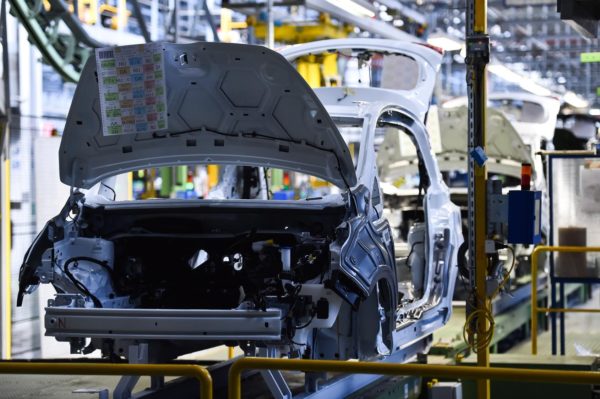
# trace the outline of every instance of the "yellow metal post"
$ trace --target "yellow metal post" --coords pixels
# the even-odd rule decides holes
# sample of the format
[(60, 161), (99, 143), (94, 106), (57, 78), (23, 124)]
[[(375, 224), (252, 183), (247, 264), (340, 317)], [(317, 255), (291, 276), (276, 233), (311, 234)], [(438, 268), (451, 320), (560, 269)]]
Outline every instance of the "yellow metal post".
[[(490, 324), (490, 307), (491, 301), (487, 293), (487, 283), (489, 264), (485, 248), (485, 242), (487, 238), (487, 213), (486, 209), (487, 201), (487, 170), (484, 162), (478, 161), (473, 158), (469, 164), (470, 179), (469, 190), (469, 251), (472, 287), (475, 291), (475, 300), (468, 309), (467, 321), (476, 323), (476, 337), (468, 337), (475, 342), (473, 347), (477, 349), (477, 363), (479, 367), (489, 367), (489, 353), (488, 340), (484, 339), (489, 334)], [(469, 152), (479, 148), (485, 152), (486, 144), (486, 117), (487, 95), (486, 66), (489, 61), (489, 38), (487, 34), (487, 0), (467, 0), (467, 59), (468, 67), (467, 72), (469, 119)], [(481, 379), (477, 381), (477, 398), (482, 399), (488, 399), (490, 395), (490, 387), (489, 380)]]
[(156, 198), (155, 180), (156, 180), (156, 169), (148, 169), (144, 174), (145, 179), (144, 180), (144, 193), (142, 194), (142, 198)]
[(311, 372), (335, 372), (353, 374), (397, 375), (413, 375), (440, 378), (462, 378), (483, 380), (490, 379), (509, 380), (523, 382), (538, 382), (580, 384), (596, 384), (600, 382), (600, 372), (586, 371), (542, 370), (490, 367), (453, 366), (441, 365), (407, 364), (372, 362), (361, 362), (313, 360), (260, 358), (241, 358), (233, 363), (230, 369), (228, 379), (228, 399), (241, 399), (241, 375), (244, 370), (281, 370)]
[(338, 56), (334, 53), (329, 54), (324, 54), (323, 57), (322, 67), (323, 73), (323, 79), (326, 87), (335, 86), (341, 86), (341, 76), (339, 75), (338, 64)]
[(212, 164), (207, 166), (208, 184), (208, 188), (210, 189), (214, 187), (218, 184), (219, 180), (219, 165), (212, 165)]
[(160, 376), (190, 376), (195, 378), (199, 381), (200, 389), (200, 397), (203, 399), (212, 399), (213, 395), (212, 379), (207, 369), (201, 366), (180, 364), (176, 365), (144, 364), (77, 363), (68, 363), (34, 362), (36, 363), (11, 361), (9, 362), (0, 362), (0, 374), (30, 374), (53, 375), (137, 375)]
[(487, 33), (487, 0), (475, 0), (474, 19), (474, 30), (476, 33), (485, 34)]
[(127, 200), (133, 200), (133, 172), (128, 172), (127, 175)]
[(128, 16), (128, 12), (127, 7), (126, 0), (117, 0), (117, 8), (116, 17), (117, 23), (116, 30), (122, 31), (125, 30), (127, 24)]
[[(475, 261), (476, 283), (477, 310), (481, 310), (480, 315), (477, 319), (477, 329), (478, 339), (486, 334), (487, 331), (490, 327), (488, 319), (482, 315), (490, 312), (491, 302), (487, 294), (486, 289), (488, 273), (488, 261), (485, 253), (486, 227), (486, 195), (485, 191), (486, 187), (487, 173), (485, 165), (481, 167), (475, 167), (475, 213), (476, 217), (475, 222)], [(477, 363), (479, 367), (489, 367), (490, 363), (489, 358), (489, 347), (485, 346), (478, 349), (477, 354)], [(489, 380), (477, 380), (478, 399), (490, 398), (490, 391)]]
[(537, 320), (539, 312), (549, 312), (564, 313), (568, 312), (579, 313), (596, 313), (600, 312), (600, 309), (573, 309), (551, 308), (538, 308), (537, 291), (538, 257), (541, 252), (568, 252), (572, 253), (595, 252), (600, 252), (600, 247), (588, 247), (566, 246), (547, 246), (541, 245), (534, 248), (531, 257), (531, 276), (532, 280), (531, 285), (531, 345), (532, 355), (537, 355), (538, 350), (537, 341), (537, 333), (538, 325)]
[(222, 42), (232, 42), (231, 33), (235, 29), (248, 29), (248, 23), (244, 21), (242, 22), (237, 22), (233, 21), (233, 11), (229, 9), (225, 8), (221, 8), (220, 17), (220, 28), (219, 37)]
[(321, 72), (320, 65), (315, 55), (308, 55), (310, 56), (303, 57), (297, 61), (297, 69), (299, 73), (309, 85), (312, 88), (316, 88), (321, 87), (322, 76)]

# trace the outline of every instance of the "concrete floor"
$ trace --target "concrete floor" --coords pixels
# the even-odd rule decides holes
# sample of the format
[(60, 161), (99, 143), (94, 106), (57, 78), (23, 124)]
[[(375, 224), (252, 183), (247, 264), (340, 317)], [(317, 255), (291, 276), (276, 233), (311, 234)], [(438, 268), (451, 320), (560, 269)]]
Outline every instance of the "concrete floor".
[[(600, 314), (596, 313), (570, 313), (565, 315), (565, 329), (566, 333), (565, 346), (565, 355), (595, 355), (600, 356)], [(546, 331), (538, 334), (538, 354), (542, 355), (551, 354), (551, 331)], [(593, 293), (592, 298), (584, 304), (577, 306), (579, 308), (600, 309), (600, 289), (596, 289)], [(512, 348), (508, 353), (521, 354), (531, 354), (531, 344), (529, 340)], [(557, 326), (559, 325), (557, 315)]]
[[(98, 394), (73, 393), (75, 390), (87, 388), (108, 388), (112, 392), (118, 381), (119, 377), (89, 376), (47, 376), (13, 375), (2, 375), (0, 378), (0, 398), (5, 399), (43, 399), (76, 398), (82, 399), (91, 398), (98, 398)], [(143, 377), (137, 387), (142, 388), (149, 385), (149, 378)]]
[[(111, 393), (121, 377), (103, 376), (42, 376), (20, 375), (0, 375), (0, 399), (75, 399), (98, 398), (98, 394), (82, 393), (75, 393), (76, 390), (85, 389), (108, 388)], [(222, 346), (183, 356), (179, 359), (183, 360), (206, 361), (222, 361), (227, 359), (227, 347)], [(141, 377), (133, 392), (140, 391), (150, 386), (150, 377)], [(236, 347), (235, 357), (243, 353), (240, 349)], [(167, 381), (173, 378), (166, 378)]]

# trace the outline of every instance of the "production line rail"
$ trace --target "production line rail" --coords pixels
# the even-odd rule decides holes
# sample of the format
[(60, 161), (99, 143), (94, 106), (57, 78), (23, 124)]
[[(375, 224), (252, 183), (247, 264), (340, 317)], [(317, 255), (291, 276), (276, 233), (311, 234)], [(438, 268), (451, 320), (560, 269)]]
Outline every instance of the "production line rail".
[[(571, 371), (546, 369), (542, 370), (529, 370), (501, 367), (482, 367), (418, 364), (394, 364), (379, 362), (329, 361), (241, 357), (231, 363), (228, 374), (227, 393), (228, 399), (242, 399), (242, 373), (252, 370), (276, 371), (281, 370), (312, 372), (333, 372), (380, 376), (405, 376), (410, 375), (451, 379), (482, 379), (525, 382), (536, 382), (570, 384), (600, 384), (600, 371)], [(195, 365), (170, 364), (162, 365), (71, 363), (29, 362), (6, 361), (0, 363), (0, 374), (38, 374), (113, 375), (126, 374), (147, 375), (183, 375), (192, 376), (200, 382), (200, 392), (190, 396), (205, 399), (213, 399), (213, 383), (210, 373), (206, 368)], [(280, 396), (289, 399), (293, 396)], [(329, 391), (326, 386), (322, 391)], [(304, 398), (312, 396), (300, 395)]]

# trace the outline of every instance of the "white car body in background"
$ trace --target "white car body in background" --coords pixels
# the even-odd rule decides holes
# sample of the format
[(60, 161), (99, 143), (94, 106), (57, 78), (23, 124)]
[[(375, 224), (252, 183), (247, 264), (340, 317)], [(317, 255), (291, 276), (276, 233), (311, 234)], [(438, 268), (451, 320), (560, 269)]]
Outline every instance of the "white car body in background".
[[(280, 52), (292, 63), (303, 56), (333, 53), (348, 57), (361, 53), (364, 60), (370, 59), (364, 53), (383, 54), (387, 57), (401, 57), (411, 60), (400, 69), (390, 73), (383, 72), (383, 79), (377, 82), (378, 87), (372, 87), (373, 81), (365, 80), (370, 76), (361, 75), (360, 87), (354, 79), (349, 86), (314, 88), (315, 92), (334, 120), (361, 120), (360, 132), (342, 133), (347, 142), (359, 144), (360, 150), (355, 160), (358, 181), (378, 191), (388, 184), (384, 181), (386, 171), (382, 169), (383, 161), (399, 151), (407, 150), (404, 146), (412, 140), (414, 145), (411, 160), (413, 174), (421, 166), (421, 171), (428, 176), (429, 184), (425, 191), (423, 201), (424, 216), (428, 238), (428, 250), (426, 270), (419, 271), (418, 267), (413, 268), (413, 282), (418, 280), (415, 275), (431, 276), (435, 267), (431, 262), (431, 249), (436, 237), (430, 232), (447, 230), (453, 246), (452, 262), (456, 265), (456, 254), (463, 241), (459, 208), (450, 201), (449, 191), (442, 179), (424, 123), (429, 109), (437, 72), (442, 54), (426, 46), (413, 43), (375, 39), (341, 39), (323, 41), (287, 47)], [(443, 289), (432, 287), (433, 281), (429, 280), (425, 288), (425, 294), (408, 308), (414, 310), (435, 308), (444, 317), (432, 319), (428, 324), (428, 331), (433, 331), (446, 323), (450, 315), (452, 295), (458, 268), (452, 267), (444, 278)], [(399, 271), (410, 260), (411, 250), (415, 248), (415, 237), (410, 234), (402, 240), (397, 232), (398, 226), (392, 225)], [(400, 133), (383, 135), (378, 132), (387, 121), (391, 121), (409, 135)], [(398, 282), (404, 295), (410, 298), (411, 293), (420, 289), (409, 282)], [(390, 210), (385, 208), (382, 200), (377, 209), (383, 215), (392, 216)], [(420, 230), (417, 223), (411, 231), (416, 236)], [(392, 74), (400, 73), (404, 80), (399, 82)], [(400, 310), (401, 318), (409, 317), (410, 313)]]
[[(495, 110), (502, 112), (511, 123), (520, 136), (523, 142), (529, 147), (534, 173), (534, 177), (531, 188), (542, 192), (542, 226), (544, 234), (548, 234), (549, 218), (547, 184), (542, 158), (538, 153), (545, 146), (551, 148), (560, 106), (560, 102), (557, 98), (540, 96), (529, 93), (489, 93), (488, 98), (488, 107)], [(468, 103), (466, 97), (461, 97), (444, 103), (441, 109), (449, 109), (464, 106)]]

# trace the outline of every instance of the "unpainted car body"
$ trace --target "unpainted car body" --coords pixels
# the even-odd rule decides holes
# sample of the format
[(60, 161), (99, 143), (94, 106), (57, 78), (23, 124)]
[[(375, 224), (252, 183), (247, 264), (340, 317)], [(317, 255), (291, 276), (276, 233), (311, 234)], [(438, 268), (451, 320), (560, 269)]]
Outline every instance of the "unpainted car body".
[[(463, 234), (467, 234), (469, 228), (468, 211), (468, 141), (467, 137), (468, 113), (466, 105), (454, 108), (431, 108), (428, 117), (428, 129), (432, 140), (435, 144), (434, 150), (438, 165), (449, 188), (452, 201), (461, 207)], [(511, 122), (500, 110), (488, 109), (486, 113), (488, 130), (486, 147), (488, 179), (501, 181), (503, 195), (512, 190), (520, 190), (521, 168), (522, 163), (534, 164), (530, 148), (525, 143)], [(382, 187), (392, 210), (401, 206), (409, 207), (415, 203), (418, 193), (415, 188), (400, 188), (387, 184)], [(392, 178), (416, 172), (416, 169), (409, 164), (410, 158), (396, 153), (393, 157), (382, 159), (381, 172)], [(515, 245), (512, 247), (515, 258), (514, 272), (517, 277), (530, 273), (530, 264), (531, 246)], [(459, 262), (462, 276), (468, 280), (469, 274), (467, 269), (466, 246), (459, 253)], [(497, 237), (507, 236), (507, 224), (493, 224)], [(459, 285), (454, 299), (463, 299), (467, 293), (461, 292)], [(542, 229), (546, 234), (549, 224), (547, 218), (543, 223)], [(414, 207), (412, 211), (413, 217), (420, 215), (420, 209)], [(533, 182), (538, 181), (536, 174), (537, 170), (533, 169)], [(508, 264), (512, 263), (512, 256), (508, 258)], [(507, 260), (503, 255), (502, 260)]]
[[(75, 94), (60, 148), (61, 180), (74, 188), (61, 213), (48, 222), (27, 253), (21, 270), (18, 303), (40, 283), (52, 283), (58, 293), (45, 310), (46, 334), (71, 343), (74, 351), (101, 349), (104, 356), (127, 356), (127, 347), (142, 342), (150, 344), (156, 361), (218, 344), (239, 345), (248, 353), (324, 359), (370, 358), (395, 352), (430, 333), (448, 320), (456, 271), (456, 250), (462, 241), (459, 210), (453, 205), (431, 154), (423, 121), (410, 110), (411, 99), (373, 103), (359, 109), (364, 140), (373, 141), (372, 130), (377, 123), (396, 125), (409, 132), (420, 151), (420, 162), (427, 170), (426, 216), (419, 230), (422, 295), (408, 300), (400, 291), (392, 230), (382, 214), (373, 146), (364, 147), (357, 169), (335, 122), (339, 114), (322, 106), (327, 96), (316, 95), (284, 57), (264, 47), (216, 43), (185, 44), (162, 44), (167, 86), (168, 129), (155, 132), (106, 136), (102, 134), (95, 60), (89, 59)], [(247, 187), (232, 199), (114, 201), (112, 185), (117, 174), (138, 169), (191, 164), (234, 164)], [(287, 201), (269, 200), (262, 168), (279, 168), (322, 178), (338, 188), (336, 193), (321, 197)]]
[[(488, 97), (488, 107), (504, 114), (521, 138), (523, 144), (528, 147), (530, 154), (530, 160), (533, 170), (532, 189), (542, 191), (542, 231), (544, 235), (548, 235), (549, 223), (549, 215), (548, 196), (545, 169), (542, 157), (537, 153), (541, 150), (551, 148), (560, 105), (560, 101), (556, 98), (540, 96), (529, 93), (490, 93)], [(442, 110), (466, 106), (466, 97), (462, 97), (447, 102), (443, 104)]]

